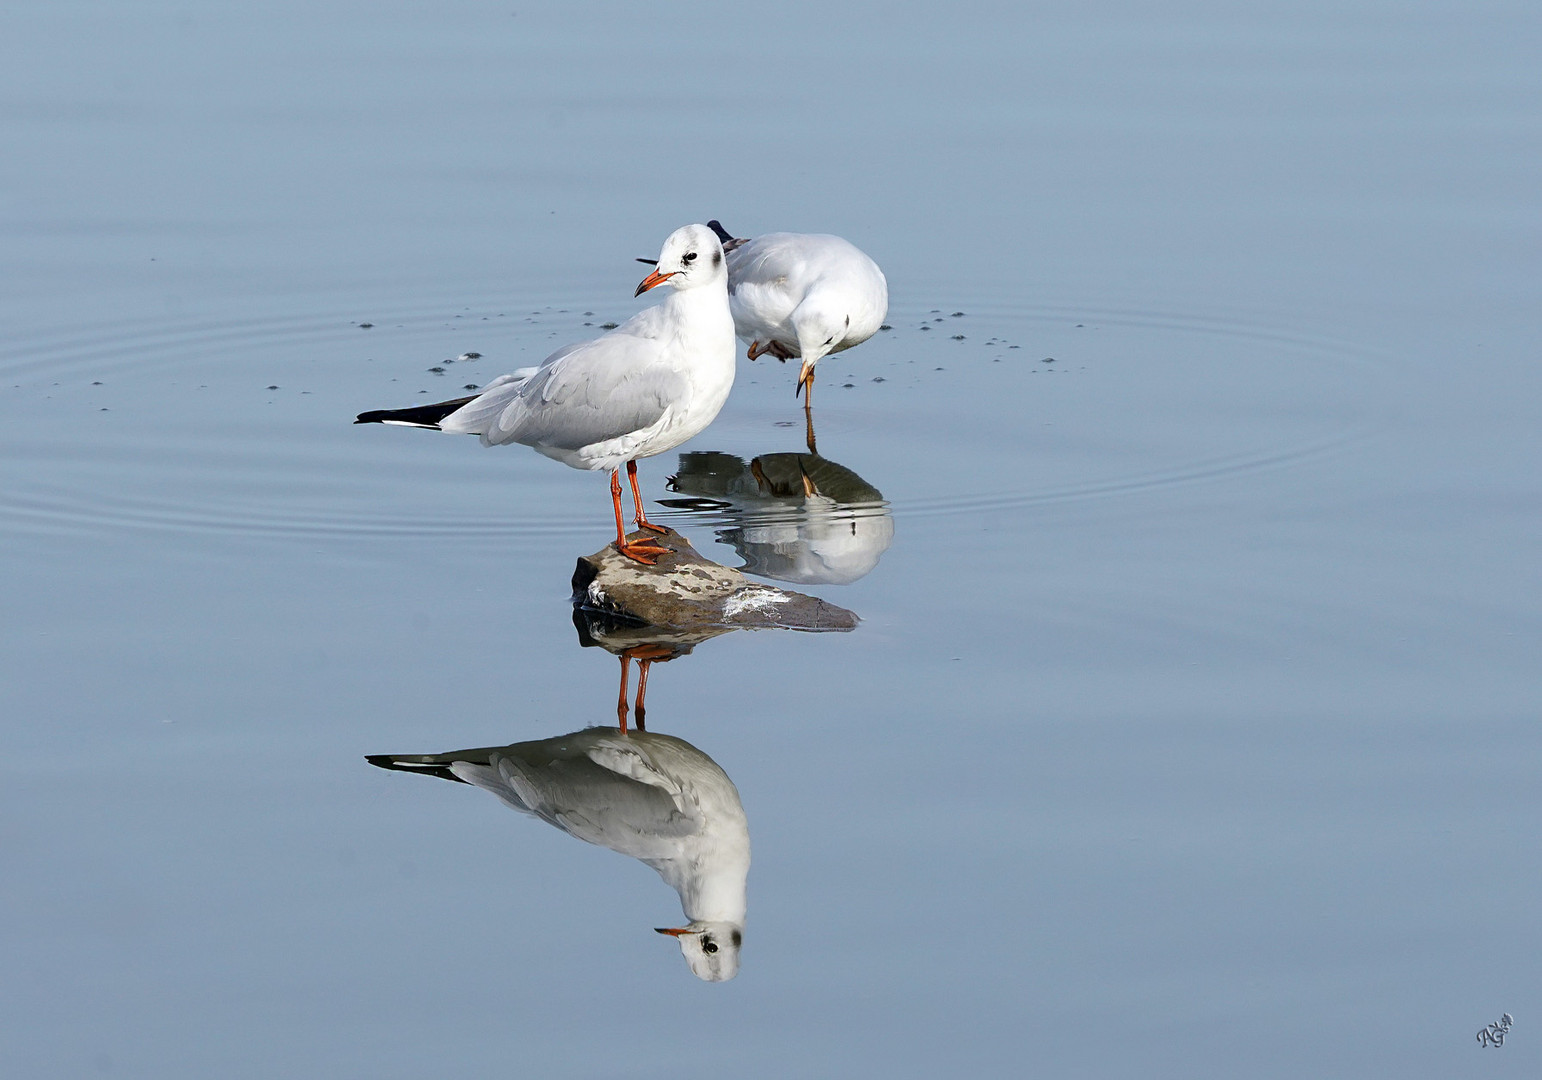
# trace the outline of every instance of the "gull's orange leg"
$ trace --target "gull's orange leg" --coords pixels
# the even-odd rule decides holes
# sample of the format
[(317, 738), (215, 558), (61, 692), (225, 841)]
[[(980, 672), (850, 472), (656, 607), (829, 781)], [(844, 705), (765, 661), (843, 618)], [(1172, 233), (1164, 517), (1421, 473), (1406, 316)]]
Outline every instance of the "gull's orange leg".
[(637, 730), (645, 732), (645, 697), (649, 672), (653, 661), (668, 661), (673, 655), (671, 648), (656, 642), (632, 647), (624, 651), (623, 656), (637, 660), (639, 672), (638, 692), (633, 714)]
[(633, 541), (628, 540), (625, 535), (621, 505), (621, 488), (618, 470), (612, 470), (611, 491), (618, 535), (616, 543), (617, 550), (623, 555), (645, 565), (654, 565), (658, 556), (671, 553), (670, 549), (647, 540)]
[[(628, 707), (627, 698), (630, 657), (624, 653), (620, 656), (621, 666), (621, 674), (617, 710), (619, 732), (626, 733)], [(641, 717), (639, 717), (639, 729), (641, 726)]]
[(637, 479), (637, 468), (635, 460), (627, 462), (626, 466), (630, 485), (634, 498), (634, 504), (636, 513), (635, 522), (639, 527), (654, 532), (662, 534), (668, 532), (667, 528), (652, 524), (646, 519)]
[(653, 661), (646, 659), (638, 661), (639, 673), (638, 693), (635, 711), (635, 719), (637, 730), (645, 732), (645, 706), (644, 702), (649, 670)]
[(811, 454), (817, 454), (814, 425), (812, 418), (811, 406), (809, 402), (805, 400), (806, 436), (806, 444), (808, 449)]

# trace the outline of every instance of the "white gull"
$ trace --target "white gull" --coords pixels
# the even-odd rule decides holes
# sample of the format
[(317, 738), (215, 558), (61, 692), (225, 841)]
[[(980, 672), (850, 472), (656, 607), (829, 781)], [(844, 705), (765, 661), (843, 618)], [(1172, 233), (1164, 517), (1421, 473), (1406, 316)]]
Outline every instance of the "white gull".
[(750, 342), (749, 359), (768, 353), (781, 359), (802, 358), (797, 387), (809, 404), (816, 365), (826, 355), (848, 349), (867, 340), (879, 330), (887, 313), (888, 296), (886, 278), (874, 260), (844, 238), (826, 234), (768, 233), (749, 239), (731, 237), (716, 220), (709, 222), (727, 253), (729, 301), (737, 335)]
[(601, 337), (559, 349), (538, 366), (498, 377), (471, 397), (411, 408), (360, 413), (355, 422), (396, 424), (478, 435), (485, 446), (519, 443), (580, 470), (610, 471), (618, 550), (639, 562), (650, 563), (669, 550), (647, 539), (627, 540), (623, 523), (619, 467), (626, 465), (639, 527), (664, 532), (646, 520), (636, 476), (636, 460), (670, 450), (703, 431), (718, 414), (733, 384), (735, 361), (734, 326), (728, 305), (725, 257), (721, 243), (710, 228), (697, 224), (678, 229), (665, 240), (655, 270), (639, 284), (636, 295), (667, 282), (671, 290), (663, 303), (644, 310)]

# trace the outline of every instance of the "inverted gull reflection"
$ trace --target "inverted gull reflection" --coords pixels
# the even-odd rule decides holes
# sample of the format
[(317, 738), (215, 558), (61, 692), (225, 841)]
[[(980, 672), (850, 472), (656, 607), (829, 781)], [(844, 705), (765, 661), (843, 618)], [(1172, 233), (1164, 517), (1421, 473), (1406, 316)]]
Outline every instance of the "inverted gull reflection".
[(688, 925), (658, 931), (675, 937), (693, 974), (706, 981), (726, 981), (737, 974), (744, 927), (750, 848), (746, 818), (735, 785), (711, 758), (684, 740), (663, 734), (596, 727), (549, 739), (430, 755), (375, 755), (366, 760), (382, 768), (427, 774), (480, 787), (519, 812), (534, 816), (577, 838), (627, 855), (650, 865), (678, 894)]
[(671, 490), (691, 497), (660, 500), (665, 507), (709, 511), (727, 525), (716, 530), (719, 541), (731, 545), (744, 561), (743, 572), (799, 584), (849, 584), (870, 573), (893, 540), (894, 525), (890, 509), (879, 491), (852, 471), (813, 452), (763, 454), (746, 463), (742, 458), (718, 451), (681, 454), (678, 472), (668, 481)]

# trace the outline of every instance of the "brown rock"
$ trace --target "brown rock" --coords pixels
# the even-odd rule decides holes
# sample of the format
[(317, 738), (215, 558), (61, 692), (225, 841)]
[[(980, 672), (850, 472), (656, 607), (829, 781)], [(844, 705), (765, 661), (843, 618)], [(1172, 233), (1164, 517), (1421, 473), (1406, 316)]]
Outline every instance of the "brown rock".
[(661, 536), (638, 532), (633, 537), (649, 539), (671, 550), (650, 567), (620, 555), (613, 544), (592, 555), (579, 558), (572, 580), (574, 604), (584, 609), (639, 624), (693, 633), (733, 628), (781, 628), (808, 631), (850, 631), (860, 621), (854, 613), (813, 597), (752, 581), (739, 572), (704, 559), (678, 532), (671, 530)]

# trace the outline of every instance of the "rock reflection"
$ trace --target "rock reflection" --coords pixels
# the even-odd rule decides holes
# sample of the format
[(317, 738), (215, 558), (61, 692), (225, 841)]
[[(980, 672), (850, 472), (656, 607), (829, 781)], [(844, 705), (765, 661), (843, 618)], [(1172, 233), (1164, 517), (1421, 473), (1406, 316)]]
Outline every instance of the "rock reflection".
[(600, 647), (621, 659), (620, 691), (617, 708), (618, 727), (623, 732), (627, 730), (629, 671), (630, 661), (637, 660), (639, 673), (635, 708), (630, 710), (638, 730), (646, 730), (645, 694), (651, 665), (656, 662), (667, 662), (691, 652), (697, 644), (730, 631), (732, 627), (722, 625), (682, 629), (637, 624), (590, 608), (574, 606), (573, 619), (581, 647)]
[[(657, 930), (675, 937), (692, 973), (705, 981), (725, 981), (737, 975), (743, 936), (750, 851), (747, 821), (734, 783), (710, 757), (682, 739), (644, 730), (644, 699), (648, 666), (687, 653), (696, 642), (639, 638), (623, 645), (624, 628), (612, 627), (593, 641), (621, 656), (622, 676), (617, 727), (591, 727), (553, 738), (427, 755), (372, 755), (366, 759), (378, 767), (439, 777), (486, 790), (516, 811), (536, 817), (574, 837), (638, 859), (654, 869), (679, 896), (688, 925)], [(627, 667), (636, 659), (640, 669), (634, 731), (626, 730)], [(579, 614), (581, 638), (590, 631)]]
[(735, 455), (718, 452), (694, 452), (681, 455), (678, 472), (669, 479), (669, 489), (690, 497), (660, 500), (663, 506), (708, 512), (722, 524), (716, 530), (718, 541), (731, 545), (745, 563), (739, 569), (756, 575), (801, 584), (849, 584), (870, 573), (893, 540), (894, 524), (890, 509), (879, 491), (854, 472), (812, 451), (805, 453), (776, 453), (757, 456), (747, 463)]

